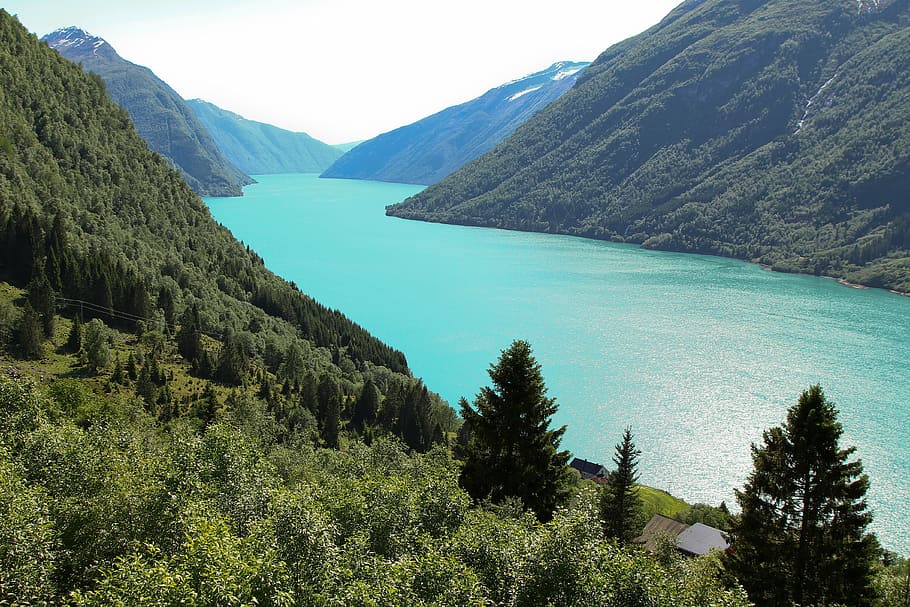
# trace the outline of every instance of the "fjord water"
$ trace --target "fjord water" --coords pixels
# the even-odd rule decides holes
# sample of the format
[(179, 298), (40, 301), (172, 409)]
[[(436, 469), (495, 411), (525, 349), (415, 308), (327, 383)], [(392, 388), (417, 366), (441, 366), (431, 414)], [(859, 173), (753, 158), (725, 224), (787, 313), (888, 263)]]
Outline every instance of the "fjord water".
[(569, 237), (422, 223), (385, 217), (384, 207), (419, 191), (421, 186), (319, 178), (315, 175), (265, 175), (244, 190), (244, 198), (206, 199), (215, 218), (260, 254), (269, 267), (327, 306), (337, 308), (407, 356), (412, 371), (453, 405), (488, 383), (487, 368), (516, 337), (531, 341), (550, 392), (560, 404), (555, 423), (568, 425), (562, 445), (578, 456), (608, 465), (623, 428), (631, 425), (640, 450), (642, 481), (688, 500), (729, 504), (751, 469), (749, 443), (760, 441), (762, 430), (784, 422), (786, 410), (809, 384), (820, 383), (839, 409), (844, 445), (855, 444), (872, 482), (869, 501), (875, 512), (874, 529), (886, 547), (910, 555), (910, 299), (880, 290), (848, 288), (828, 279), (768, 272), (755, 265), (723, 258), (649, 251), (630, 246)]

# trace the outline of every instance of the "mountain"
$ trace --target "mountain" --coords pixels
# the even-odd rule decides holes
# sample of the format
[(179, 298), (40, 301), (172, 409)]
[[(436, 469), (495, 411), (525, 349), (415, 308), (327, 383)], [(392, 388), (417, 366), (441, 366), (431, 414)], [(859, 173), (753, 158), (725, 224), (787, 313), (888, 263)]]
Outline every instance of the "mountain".
[(343, 153), (345, 153), (351, 150), (359, 145), (366, 140), (361, 140), (357, 141), (337, 144), (332, 145)]
[(242, 196), (242, 186), (254, 182), (223, 157), (211, 137), (182, 98), (149, 69), (126, 61), (104, 40), (76, 27), (68, 27), (54, 31), (41, 39), (70, 61), (81, 64), (84, 70), (96, 73), (104, 80), (111, 98), (127, 110), (138, 132), (151, 148), (170, 160), (195, 192), (204, 196)]
[(322, 177), (363, 179), (421, 184), (431, 184), (450, 174), (469, 161), (491, 149), (537, 112), (569, 90), (588, 63), (559, 62), (544, 70), (492, 89), (476, 99), (444, 110), (414, 123), (378, 136), (361, 144), (343, 156), (324, 172)]
[(194, 113), (212, 136), (218, 147), (227, 159), (248, 174), (295, 173), (322, 172), (341, 156), (343, 152), (304, 133), (292, 132), (267, 124), (249, 120), (200, 99), (186, 101)]
[(296, 343), (308, 369), (331, 369), (337, 378), (358, 376), (384, 366), (403, 381), (412, 381), (404, 355), (376, 339), (337, 310), (329, 310), (265, 268), (262, 259), (213, 219), (201, 199), (192, 192), (176, 170), (138, 136), (126, 111), (111, 101), (99, 75), (85, 73), (27, 33), (16, 20), (0, 10), (0, 203), (0, 277), (21, 286), (35, 280), (60, 297), (85, 302), (86, 309), (103, 310), (105, 320), (133, 327), (138, 319), (163, 331), (192, 326), (222, 341), (223, 347), (212, 342), (205, 352), (225, 355), (229, 346), (243, 353), (234, 359), (250, 372), (280, 365), (287, 348)]
[(821, 274), (910, 293), (910, 71), (910, 11), (907, 0), (841, 0), (795, 3), (782, 0), (692, 0), (682, 3), (656, 26), (605, 51), (580, 77), (574, 89), (534, 116), (498, 147), (422, 193), (388, 209), (390, 215), (423, 220), (567, 234), (636, 243), (653, 248), (730, 256), (767, 264), (779, 270)]

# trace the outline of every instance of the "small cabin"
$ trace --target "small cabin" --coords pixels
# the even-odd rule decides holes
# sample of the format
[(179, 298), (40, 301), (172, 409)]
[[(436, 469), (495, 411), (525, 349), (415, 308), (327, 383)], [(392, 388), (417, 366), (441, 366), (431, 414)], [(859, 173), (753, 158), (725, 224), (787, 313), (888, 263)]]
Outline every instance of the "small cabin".
[(579, 471), (583, 479), (606, 479), (608, 473), (606, 469), (603, 465), (579, 458), (575, 457), (570, 463), (570, 467), (571, 467)]
[(662, 536), (669, 536), (675, 539), (677, 550), (686, 556), (702, 556), (707, 554), (713, 549), (724, 551), (729, 547), (728, 535), (720, 530), (701, 523), (696, 523), (690, 526), (661, 515), (656, 514), (648, 521), (641, 535), (633, 541), (644, 545), (645, 549), (651, 552), (656, 552), (658, 538)]

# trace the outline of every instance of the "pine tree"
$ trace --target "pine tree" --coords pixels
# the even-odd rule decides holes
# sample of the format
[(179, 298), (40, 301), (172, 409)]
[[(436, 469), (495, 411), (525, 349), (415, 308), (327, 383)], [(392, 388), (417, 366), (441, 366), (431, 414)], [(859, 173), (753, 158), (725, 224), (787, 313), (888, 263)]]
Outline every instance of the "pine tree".
[(73, 321), (68, 338), (66, 347), (70, 352), (77, 353), (82, 349), (82, 325), (80, 317), (76, 316)]
[(470, 429), (465, 461), (460, 482), (475, 499), (488, 499), (499, 504), (509, 498), (518, 498), (543, 521), (550, 520), (556, 508), (568, 498), (569, 477), (566, 463), (570, 453), (558, 450), (565, 427), (550, 429), (550, 420), (557, 410), (555, 399), (547, 397), (540, 366), (534, 357), (529, 342), (519, 340), (503, 351), (499, 361), (488, 370), (494, 387), (483, 387), (474, 399), (474, 408), (461, 398), (461, 414)]
[(637, 464), (641, 451), (636, 448), (632, 440), (631, 427), (627, 427), (623, 434), (622, 442), (616, 445), (613, 460), (617, 467), (609, 474), (608, 481), (602, 494), (600, 509), (606, 536), (624, 541), (631, 541), (639, 534), (643, 525), (643, 511), (637, 488), (638, 477)]
[(20, 324), (18, 330), (18, 343), (25, 358), (38, 359), (43, 355), (42, 342), (43, 329), (39, 315), (33, 308), (30, 303), (26, 302)]
[(371, 378), (367, 379), (364, 384), (360, 394), (354, 406), (351, 422), (353, 427), (359, 432), (363, 431), (365, 426), (375, 424), (380, 405), (381, 395)]
[(28, 292), (28, 299), (30, 303), (39, 316), (42, 324), (43, 333), (45, 337), (50, 337), (53, 335), (55, 322), (55, 294), (47, 277), (45, 271), (43, 264), (33, 269), (32, 278), (26, 287)]
[(856, 448), (841, 449), (837, 444), (843, 431), (834, 405), (826, 399), (822, 389), (816, 385), (803, 392), (796, 405), (788, 410), (786, 424), (764, 432), (762, 446), (752, 445), (753, 470), (743, 490), (735, 493), (743, 514), (733, 524), (734, 541), (730, 567), (758, 607), (841, 604), (867, 605), (871, 602), (870, 571), (878, 549), (876, 539), (865, 531), (872, 518), (865, 501), (868, 479), (859, 460), (849, 461)]

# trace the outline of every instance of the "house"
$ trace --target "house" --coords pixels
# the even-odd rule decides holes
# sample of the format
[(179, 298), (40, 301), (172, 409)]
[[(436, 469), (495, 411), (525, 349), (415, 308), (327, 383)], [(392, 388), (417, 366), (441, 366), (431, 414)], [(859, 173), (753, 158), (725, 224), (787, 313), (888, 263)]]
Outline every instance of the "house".
[(677, 539), (679, 535), (689, 527), (687, 525), (656, 513), (648, 522), (644, 528), (641, 535), (632, 541), (635, 543), (643, 544), (645, 549), (652, 553), (656, 552), (659, 539), (663, 536), (669, 536)]
[(594, 480), (599, 479), (606, 479), (608, 473), (606, 469), (603, 465), (575, 457), (569, 465), (580, 472), (583, 479), (590, 479)]
[(641, 535), (633, 541), (644, 545), (645, 549), (651, 552), (655, 552), (660, 538), (668, 536), (674, 539), (677, 549), (683, 554), (689, 556), (702, 556), (708, 554), (712, 549), (725, 550), (729, 547), (728, 537), (723, 531), (700, 523), (696, 523), (690, 526), (658, 514), (656, 514), (648, 521)]
[(677, 548), (683, 553), (688, 555), (699, 556), (707, 554), (713, 549), (724, 551), (730, 546), (726, 534), (722, 531), (713, 527), (700, 523), (696, 523), (686, 529), (677, 536)]

